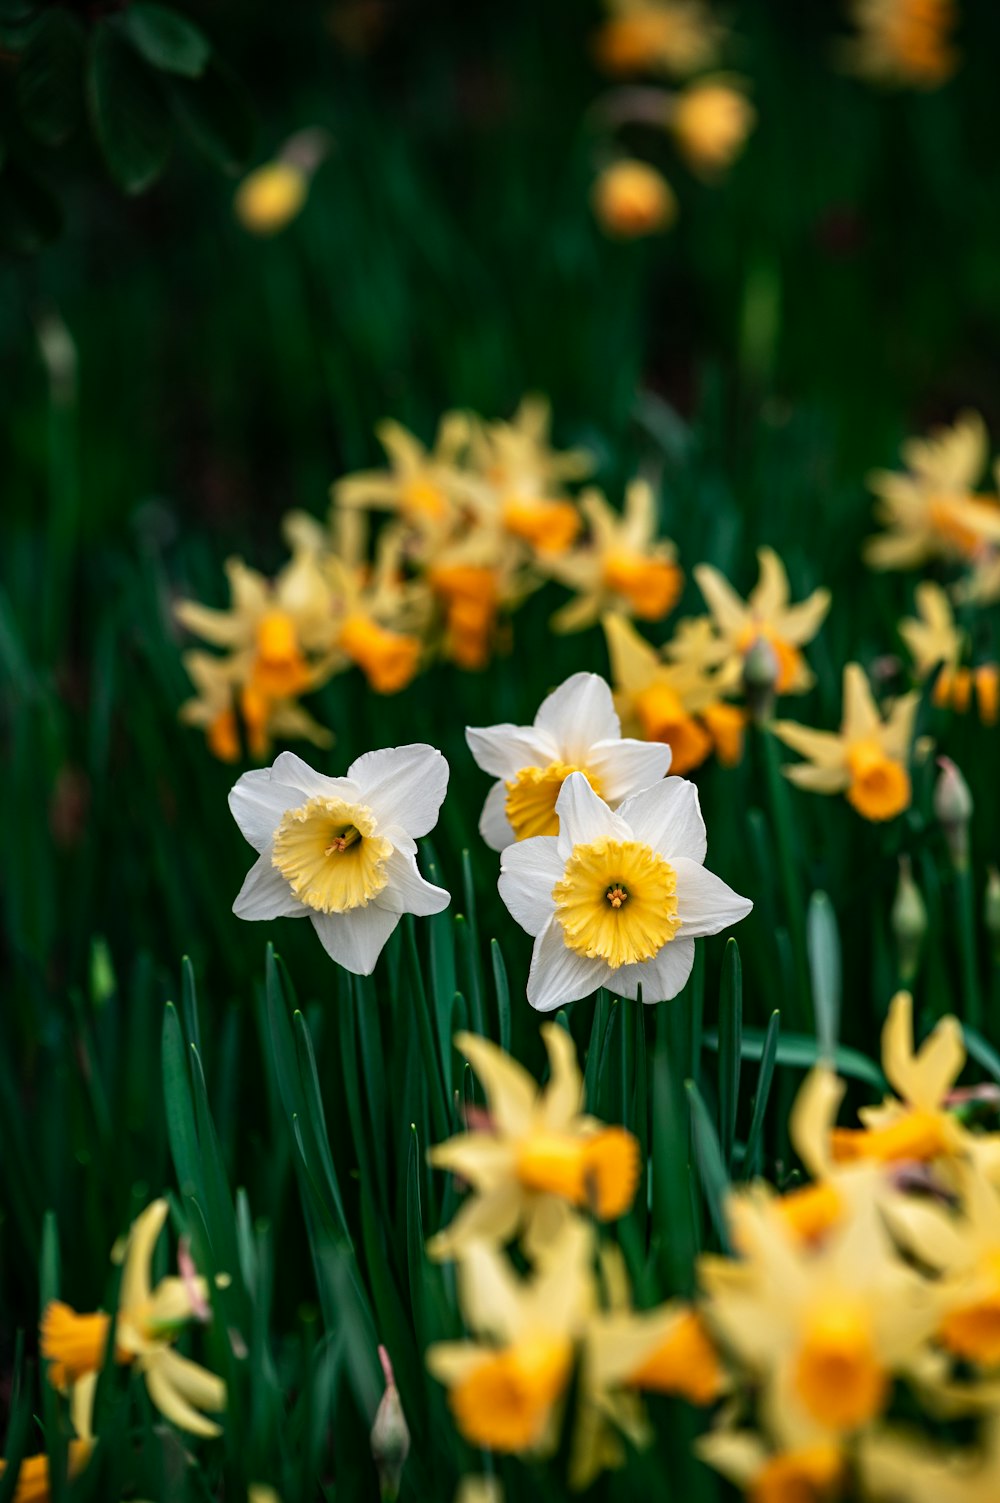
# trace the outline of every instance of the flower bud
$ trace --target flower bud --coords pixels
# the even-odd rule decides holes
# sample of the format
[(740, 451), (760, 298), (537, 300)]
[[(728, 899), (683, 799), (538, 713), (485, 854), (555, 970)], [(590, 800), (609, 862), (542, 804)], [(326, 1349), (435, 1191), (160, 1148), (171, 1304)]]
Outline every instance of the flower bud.
[(402, 1473), (410, 1448), (410, 1435), (395, 1381), (391, 1362), (386, 1347), (379, 1345), (378, 1352), (387, 1385), (378, 1407), (370, 1436), (371, 1449), (378, 1473), (382, 1503), (393, 1503), (398, 1495)]
[(667, 229), (677, 216), (677, 202), (673, 190), (660, 173), (645, 162), (628, 159), (613, 163), (600, 174), (591, 192), (594, 211), (603, 228), (610, 234), (623, 239), (637, 238)]
[(898, 967), (901, 984), (908, 988), (917, 974), (921, 947), (928, 925), (926, 908), (919, 889), (913, 878), (909, 859), (903, 856), (900, 860), (899, 880), (890, 915), (891, 926), (896, 945)]
[(759, 723), (770, 719), (775, 697), (775, 689), (779, 674), (779, 659), (773, 646), (764, 636), (758, 636), (744, 656), (743, 669), (743, 686), (748, 708), (753, 719)]
[(940, 771), (934, 791), (933, 801), (934, 811), (946, 839), (953, 865), (957, 869), (965, 869), (969, 860), (969, 827), (973, 811), (972, 795), (964, 778), (955, 763), (947, 757), (937, 759)]

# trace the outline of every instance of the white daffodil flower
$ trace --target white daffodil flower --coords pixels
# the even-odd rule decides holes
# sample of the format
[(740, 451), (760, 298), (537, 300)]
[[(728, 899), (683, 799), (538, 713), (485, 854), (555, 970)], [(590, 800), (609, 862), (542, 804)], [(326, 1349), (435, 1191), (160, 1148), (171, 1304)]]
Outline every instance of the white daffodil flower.
[(350, 972), (368, 975), (403, 913), (436, 914), (448, 906), (450, 893), (425, 881), (417, 870), (415, 838), (425, 835), (435, 826), (448, 783), (449, 764), (439, 751), (421, 743), (369, 752), (352, 763), (344, 777), (333, 778), (320, 774), (292, 752), (280, 753), (270, 769), (253, 770), (242, 775), (229, 794), (229, 806), (243, 834), (259, 854), (232, 908), (239, 917), (251, 920), (309, 916), (328, 955)]
[(506, 724), (466, 729), (466, 739), (477, 765), (499, 779), (486, 798), (479, 825), (484, 841), (494, 850), (502, 851), (517, 840), (557, 834), (556, 800), (567, 776), (579, 771), (593, 788), (613, 809), (624, 799), (664, 777), (670, 765), (670, 749), (663, 744), (624, 738), (608, 684), (597, 674), (581, 672), (570, 677), (543, 701), (531, 726)]
[(500, 894), (516, 922), (536, 937), (527, 986), (528, 1002), (540, 1011), (551, 1011), (605, 986), (622, 998), (636, 998), (641, 986), (644, 1003), (672, 999), (683, 987), (693, 966), (695, 938), (719, 932), (747, 916), (753, 905), (704, 868), (707, 843), (695, 785), (671, 776), (628, 799), (614, 812), (595, 792), (584, 775), (575, 771), (567, 778), (556, 802), (559, 836), (539, 836), (508, 847), (501, 856)]

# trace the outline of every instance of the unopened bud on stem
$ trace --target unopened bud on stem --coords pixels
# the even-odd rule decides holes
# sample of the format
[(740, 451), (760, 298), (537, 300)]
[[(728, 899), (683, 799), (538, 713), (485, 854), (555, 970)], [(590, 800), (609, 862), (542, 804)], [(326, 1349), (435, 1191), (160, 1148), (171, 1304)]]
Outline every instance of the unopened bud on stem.
[(967, 783), (955, 763), (945, 756), (938, 759), (940, 771), (935, 787), (933, 799), (934, 811), (948, 844), (953, 866), (958, 870), (964, 870), (969, 864), (969, 828), (973, 811), (973, 799)]
[(765, 637), (759, 636), (745, 654), (743, 666), (743, 685), (749, 711), (755, 722), (762, 723), (770, 719), (775, 697), (775, 690), (779, 672), (779, 662), (774, 647)]
[(385, 1390), (377, 1410), (370, 1437), (371, 1448), (378, 1472), (382, 1503), (394, 1503), (398, 1495), (402, 1473), (410, 1448), (410, 1435), (395, 1381), (391, 1362), (386, 1347), (379, 1345), (378, 1352), (386, 1383)]
[(900, 981), (903, 986), (909, 987), (917, 973), (921, 949), (928, 925), (926, 908), (919, 889), (913, 878), (909, 857), (900, 857), (899, 880), (890, 916), (892, 932), (895, 940)]

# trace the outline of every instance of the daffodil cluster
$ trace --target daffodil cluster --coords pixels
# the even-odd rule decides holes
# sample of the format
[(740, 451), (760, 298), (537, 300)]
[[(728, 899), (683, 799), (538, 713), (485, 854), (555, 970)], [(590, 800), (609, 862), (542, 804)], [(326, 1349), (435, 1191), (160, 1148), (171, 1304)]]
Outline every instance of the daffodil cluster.
[[(178, 622), (216, 651), (191, 649), (184, 660), (197, 694), (182, 707), (182, 719), (205, 730), (212, 753), (226, 761), (266, 759), (275, 739), (302, 738), (325, 747), (332, 735), (304, 709), (300, 699), (353, 665), (381, 695), (401, 691), (431, 662), (444, 659), (466, 670), (482, 670), (509, 640), (509, 616), (548, 580), (564, 586), (572, 596), (553, 618), (556, 631), (579, 631), (609, 610), (653, 623), (673, 609), (683, 585), (673, 545), (659, 533), (656, 499), (645, 481), (630, 486), (621, 513), (593, 486), (576, 495), (569, 487), (588, 476), (594, 462), (585, 450), (555, 451), (549, 442), (549, 405), (539, 398), (525, 398), (512, 422), (487, 422), (462, 411), (445, 414), (430, 449), (396, 422), (383, 422), (377, 432), (387, 457), (387, 467), (345, 476), (334, 485), (328, 527), (302, 512), (290, 513), (283, 526), (292, 557), (271, 581), (236, 558), (227, 564), (230, 606), (220, 610), (186, 599), (175, 607)], [(372, 514), (382, 519), (372, 546)]]
[(911, 997), (900, 992), (891, 1003), (883, 1035), (883, 1069), (893, 1093), (879, 1106), (862, 1110), (857, 1128), (835, 1125), (846, 1088), (827, 1065), (816, 1066), (802, 1087), (790, 1123), (792, 1141), (812, 1181), (779, 1190), (761, 1183), (731, 1194), (726, 1209), (733, 1255), (702, 1258), (700, 1315), (721, 1355), (731, 1399), (699, 1447), (701, 1455), (758, 1503), (792, 1498), (828, 1503), (856, 1497), (893, 1503), (927, 1499), (966, 1503), (995, 1496), (998, 1477), (996, 1440), (1000, 1411), (998, 1312), (1000, 1308), (1000, 1142), (991, 1090), (957, 1087), (966, 1060), (961, 1027), (952, 1016), (940, 1020), (920, 1048), (914, 1047)]
[(951, 40), (959, 18), (956, 0), (849, 0), (848, 12), (855, 34), (841, 46), (841, 58), (847, 68), (866, 80), (887, 87), (933, 90), (948, 82), (959, 64), (959, 55)]
[[(571, 1423), (570, 1480), (575, 1487), (585, 1487), (600, 1471), (624, 1461), (625, 1441), (640, 1447), (650, 1439), (642, 1393), (673, 1393), (704, 1404), (715, 1399), (722, 1389), (722, 1369), (697, 1313), (678, 1301), (643, 1310), (635, 1308), (624, 1262), (614, 1244), (600, 1242), (597, 1229), (629, 1211), (640, 1182), (640, 1147), (631, 1133), (585, 1116), (583, 1084), (572, 1039), (561, 1026), (549, 1024), (542, 1031), (551, 1071), (543, 1089), (514, 1060), (490, 1042), (464, 1033), (454, 1040), (481, 1080), (487, 1102), (467, 1131), (430, 1151), (431, 1163), (458, 1175), (471, 1192), (453, 1221), (429, 1242), (430, 1255), (457, 1263), (459, 1305), (469, 1338), (435, 1344), (426, 1352), (429, 1372), (445, 1386), (456, 1427), (471, 1444), (500, 1452), (536, 1457), (553, 1454), (564, 1426)], [(516, 1238), (528, 1269), (520, 1274), (505, 1248)], [(565, 1413), (575, 1372), (578, 1378), (573, 1419)]]
[(638, 123), (667, 137), (688, 170), (703, 181), (718, 182), (740, 155), (756, 121), (744, 79), (718, 69), (729, 35), (705, 0), (607, 0), (608, 15), (594, 40), (598, 65), (620, 79), (669, 77), (677, 86), (669, 90), (648, 83), (625, 85), (598, 101), (592, 115), (602, 126), (601, 165), (592, 190), (593, 210), (606, 232), (619, 238), (634, 238), (668, 229), (678, 213), (677, 197), (666, 178), (645, 160), (621, 153), (614, 145), (614, 131)]

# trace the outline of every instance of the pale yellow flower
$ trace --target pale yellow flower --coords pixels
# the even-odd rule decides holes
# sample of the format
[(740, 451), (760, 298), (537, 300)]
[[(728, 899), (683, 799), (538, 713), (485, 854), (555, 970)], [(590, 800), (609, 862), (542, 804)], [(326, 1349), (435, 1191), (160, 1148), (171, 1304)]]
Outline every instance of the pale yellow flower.
[[(668, 744), (671, 749), (671, 771), (682, 775), (700, 765), (714, 750), (724, 765), (735, 765), (742, 757), (745, 711), (725, 701), (739, 686), (740, 666), (728, 660), (715, 670), (705, 661), (716, 652), (705, 640), (705, 629), (700, 625), (686, 632), (683, 661), (666, 662), (623, 616), (609, 612), (603, 619), (611, 668), (615, 704), (625, 733)], [(728, 651), (723, 646), (723, 657), (728, 659)], [(670, 644), (663, 651), (670, 654)]]
[(435, 1167), (456, 1173), (473, 1191), (448, 1227), (429, 1240), (428, 1251), (435, 1259), (459, 1257), (474, 1240), (485, 1240), (501, 1247), (519, 1232), (529, 1252), (541, 1252), (571, 1214), (571, 1207), (585, 1207), (601, 1220), (617, 1219), (632, 1205), (640, 1170), (638, 1143), (632, 1134), (582, 1115), (583, 1085), (572, 1037), (558, 1025), (544, 1025), (541, 1031), (551, 1065), (550, 1081), (543, 1090), (517, 1062), (489, 1041), (467, 1033), (456, 1035), (455, 1044), (473, 1066), (487, 1094), (487, 1123), (430, 1149), (428, 1159)]
[(294, 163), (277, 160), (256, 168), (241, 182), (234, 199), (234, 213), (244, 228), (259, 236), (268, 236), (278, 233), (297, 217), (306, 203), (309, 187), (309, 175)]
[(975, 694), (982, 722), (993, 725), (1000, 716), (1000, 667), (994, 663), (982, 663), (973, 668), (961, 664), (967, 645), (967, 634), (957, 626), (952, 608), (945, 591), (934, 582), (924, 581), (915, 590), (918, 617), (901, 620), (899, 632), (912, 657), (915, 677), (922, 682), (940, 667), (932, 695), (933, 703), (963, 713), (967, 711)]
[(959, 59), (950, 37), (957, 21), (956, 0), (852, 0), (848, 10), (859, 35), (841, 48), (841, 55), (852, 72), (879, 84), (934, 89), (946, 82), (955, 72)]
[(607, 233), (620, 239), (634, 239), (665, 231), (676, 220), (678, 209), (676, 195), (668, 182), (657, 169), (639, 159), (623, 158), (604, 168), (595, 181), (591, 193), (591, 201), (596, 218)]
[(609, 19), (603, 25), (594, 43), (598, 61), (607, 71), (617, 75), (627, 75), (639, 72), (662, 72), (672, 76), (686, 76), (713, 65), (725, 33), (703, 0), (608, 0)]
[(828, 589), (820, 588), (798, 604), (789, 604), (789, 583), (783, 563), (772, 548), (758, 548), (759, 580), (744, 603), (719, 570), (707, 564), (699, 564), (693, 572), (711, 613), (718, 633), (728, 644), (733, 659), (741, 664), (757, 641), (763, 640), (774, 650), (778, 666), (775, 690), (778, 695), (805, 692), (815, 681), (799, 649), (815, 637), (829, 609), (831, 598)]
[(615, 512), (600, 491), (588, 488), (580, 497), (580, 508), (587, 521), (591, 537), (583, 547), (548, 562), (547, 572), (577, 595), (552, 617), (552, 628), (558, 632), (579, 631), (597, 622), (606, 611), (616, 611), (648, 621), (659, 621), (670, 612), (679, 596), (683, 577), (676, 561), (674, 544), (658, 537), (657, 507), (651, 488), (646, 481), (635, 480), (626, 488), (624, 513)]
[(516, 608), (538, 586), (539, 580), (525, 569), (523, 549), (515, 540), (498, 528), (479, 527), (457, 542), (439, 551), (426, 569), (425, 579), (442, 615), (440, 647), (443, 656), (463, 668), (475, 671), (486, 667), (501, 637), (501, 615)]
[(360, 472), (346, 476), (333, 485), (331, 493), (335, 507), (387, 510), (400, 517), (422, 542), (435, 545), (448, 536), (460, 520), (462, 509), (471, 501), (472, 489), (462, 466), (470, 438), (470, 419), (461, 412), (448, 412), (441, 419), (433, 448), (429, 449), (397, 421), (388, 419), (377, 425), (376, 433), (389, 461), (389, 468)]
[(859, 1471), (868, 1496), (880, 1499), (905, 1499), (907, 1503), (995, 1503), (1000, 1494), (1000, 1419), (994, 1413), (986, 1424), (978, 1446), (960, 1449), (929, 1445), (923, 1434), (889, 1431), (862, 1438), (859, 1450)]
[(205, 730), (209, 751), (222, 762), (237, 762), (243, 754), (241, 730), (250, 756), (259, 762), (269, 754), (274, 740), (304, 739), (319, 747), (329, 747), (333, 742), (333, 735), (322, 726), (294, 699), (272, 697), (257, 692), (248, 681), (249, 665), (245, 654), (222, 656), (195, 649), (182, 655), (182, 663), (197, 693), (180, 707), (179, 716), (182, 722)]
[(913, 790), (907, 766), (919, 696), (916, 690), (899, 697), (883, 721), (862, 668), (853, 662), (845, 666), (843, 678), (843, 714), (840, 732), (818, 731), (791, 721), (774, 721), (769, 728), (780, 740), (807, 759), (804, 763), (784, 768), (785, 774), (798, 787), (825, 794), (844, 793), (850, 803), (864, 818), (880, 822), (894, 817), (909, 807)]
[(572, 1374), (577, 1345), (594, 1306), (593, 1232), (581, 1218), (572, 1218), (549, 1245), (544, 1258), (528, 1278), (520, 1279), (505, 1256), (481, 1243), (472, 1243), (463, 1254), (458, 1270), (459, 1303), (465, 1324), (481, 1339), (433, 1344), (426, 1353), (427, 1370), (448, 1389), (448, 1402), (460, 1433), (474, 1446), (517, 1454), (549, 1454), (556, 1444), (559, 1410)]
[[(177, 1427), (206, 1437), (221, 1434), (220, 1427), (204, 1414), (225, 1409), (226, 1389), (221, 1379), (173, 1350), (175, 1340), (188, 1323), (207, 1314), (207, 1286), (204, 1279), (169, 1276), (152, 1286), (151, 1271), (155, 1247), (168, 1215), (169, 1205), (163, 1199), (153, 1202), (134, 1222), (125, 1245), (115, 1330), (115, 1360), (130, 1365), (142, 1374), (151, 1400)], [(50, 1363), (49, 1376), (56, 1388), (65, 1388), (102, 1369), (111, 1322), (107, 1313), (80, 1315), (58, 1300), (47, 1305), (41, 1321), (40, 1342), (43, 1357)]]
[(910, 438), (901, 448), (906, 471), (874, 471), (867, 483), (877, 498), (876, 517), (888, 530), (866, 541), (864, 559), (875, 569), (902, 569), (918, 567), (934, 557), (969, 564), (1000, 542), (1000, 506), (993, 498), (974, 495), (974, 488), (984, 472), (988, 455), (987, 431), (980, 416), (966, 411), (949, 427), (936, 428), (927, 438)]
[[(92, 1428), (93, 1406), (98, 1375), (94, 1372), (75, 1383), (70, 1392), (70, 1416), (74, 1434), (67, 1444), (66, 1473), (70, 1481), (80, 1475), (90, 1459), (95, 1443)], [(49, 1457), (47, 1452), (21, 1458), (12, 1503), (50, 1503), (53, 1493)], [(0, 1457), (0, 1478), (4, 1476), (8, 1463)]]
[(833, 1503), (842, 1496), (841, 1487), (847, 1475), (846, 1461), (841, 1444), (827, 1439), (818, 1439), (807, 1431), (800, 1437), (785, 1436), (780, 1444), (772, 1446), (764, 1436), (756, 1432), (725, 1427), (698, 1438), (695, 1444), (696, 1453), (709, 1465), (739, 1488), (752, 1503)]
[(546, 398), (537, 396), (524, 397), (511, 423), (472, 421), (469, 460), (471, 469), (484, 483), (478, 490), (477, 508), (488, 526), (498, 526), (532, 548), (544, 553), (563, 552), (574, 542), (583, 524), (575, 502), (563, 494), (564, 483), (585, 478), (593, 468), (593, 458), (586, 450), (554, 451), (550, 441), (551, 408)]
[(693, 171), (708, 179), (716, 178), (733, 164), (741, 153), (756, 121), (756, 112), (737, 79), (721, 76), (701, 79), (687, 85), (678, 95), (670, 110), (669, 125), (682, 155)]

